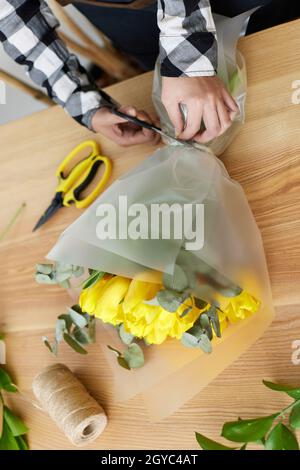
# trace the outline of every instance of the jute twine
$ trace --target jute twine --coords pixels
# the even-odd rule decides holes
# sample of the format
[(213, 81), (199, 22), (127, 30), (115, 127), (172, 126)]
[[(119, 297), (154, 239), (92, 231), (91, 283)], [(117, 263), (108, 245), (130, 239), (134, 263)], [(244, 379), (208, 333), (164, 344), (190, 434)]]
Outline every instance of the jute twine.
[(34, 394), (44, 410), (48, 413), (53, 420), (75, 446), (83, 446), (95, 440), (103, 431), (107, 424), (107, 418), (105, 413), (101, 406), (89, 394), (83, 385), (74, 375), (67, 366), (58, 363), (50, 366), (44, 369), (34, 378), (32, 386)]

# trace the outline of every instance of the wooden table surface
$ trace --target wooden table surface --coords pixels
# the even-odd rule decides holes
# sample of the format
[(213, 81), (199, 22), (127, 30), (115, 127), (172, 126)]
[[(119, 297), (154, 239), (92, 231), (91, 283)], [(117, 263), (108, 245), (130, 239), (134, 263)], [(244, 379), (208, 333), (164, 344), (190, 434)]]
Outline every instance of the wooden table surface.
[[(299, 166), (300, 144), (300, 107), (292, 103), (292, 82), (300, 79), (300, 20), (240, 40), (240, 47), (247, 60), (249, 84), (246, 124), (234, 142), (222, 157), (231, 175), (243, 185), (262, 234), (269, 268), (276, 311), (276, 319), (260, 340), (228, 368), (203, 391), (172, 416), (156, 424), (149, 423), (142, 400), (137, 399), (118, 405), (112, 404), (112, 378), (99, 344), (92, 345), (87, 356), (80, 356), (64, 345), (60, 348), (59, 360), (71, 367), (105, 408), (109, 417), (109, 424), (104, 434), (88, 448), (95, 449), (189, 449), (197, 448), (194, 437), (196, 430), (217, 438), (223, 422), (241, 417), (251, 417), (270, 413), (290, 402), (288, 398), (264, 388), (261, 382), (264, 378), (300, 385), (300, 366), (292, 363), (292, 342), (300, 339), (300, 177)], [(0, 202), (0, 224), (3, 228), (23, 201), (28, 205), (0, 246), (0, 328), (7, 332), (7, 361), (10, 370), (21, 389), (29, 392), (33, 376), (43, 367), (56, 361), (41, 342), (41, 335), (52, 334), (56, 318), (70, 301), (67, 293), (62, 288), (36, 285), (33, 278), (35, 262), (41, 261), (61, 233), (78, 215), (77, 209), (64, 209), (39, 231), (32, 233), (32, 227), (51, 199), (56, 182), (54, 174), (57, 165), (71, 148), (86, 138), (95, 136), (75, 123), (60, 109), (56, 107), (1, 127), (0, 132)], [(49, 449), (74, 448), (45, 414), (34, 408), (19, 396), (13, 396), (13, 408), (23, 417), (30, 427), (29, 441), (32, 449)], [(152, 75), (150, 73), (111, 87), (107, 90), (123, 104), (132, 104), (148, 110), (152, 108), (150, 96)], [(124, 149), (97, 135), (104, 153), (113, 159), (114, 179), (152, 153), (154, 149), (147, 145)]]

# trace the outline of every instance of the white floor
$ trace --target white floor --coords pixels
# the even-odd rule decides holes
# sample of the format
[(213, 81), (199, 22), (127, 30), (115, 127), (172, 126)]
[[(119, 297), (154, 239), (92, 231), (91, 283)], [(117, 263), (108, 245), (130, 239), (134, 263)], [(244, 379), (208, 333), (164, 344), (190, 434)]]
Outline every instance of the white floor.
[[(45, 108), (45, 106), (19, 90), (2, 83), (0, 85), (0, 125), (22, 117)], [(20, 66), (12, 61), (4, 52), (0, 42), (0, 68), (28, 83), (32, 83), (26, 74), (24, 69)], [(88, 21), (72, 6), (68, 6), (66, 9), (71, 16), (76, 20), (76, 22), (82, 26), (85, 32), (89, 32), (90, 30)], [(1, 91), (5, 85), (5, 90), (6, 100), (5, 104), (2, 104), (3, 98)], [(91, 37), (99, 42), (98, 36), (90, 32)], [(75, 39), (73, 35), (66, 28), (62, 29)], [(86, 66), (87, 62), (81, 58), (82, 64)]]

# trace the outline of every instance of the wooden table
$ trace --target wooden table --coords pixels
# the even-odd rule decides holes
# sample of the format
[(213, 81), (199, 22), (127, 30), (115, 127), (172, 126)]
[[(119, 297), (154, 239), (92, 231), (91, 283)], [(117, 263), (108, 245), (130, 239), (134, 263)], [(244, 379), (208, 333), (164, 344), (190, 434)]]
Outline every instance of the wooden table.
[[(94, 395), (104, 405), (109, 417), (109, 424), (104, 434), (89, 448), (96, 449), (180, 449), (197, 448), (193, 431), (198, 430), (216, 438), (223, 422), (240, 417), (251, 417), (270, 413), (290, 402), (289, 398), (265, 389), (260, 382), (266, 378), (300, 385), (300, 366), (292, 363), (292, 342), (300, 338), (300, 190), (299, 156), (300, 152), (300, 107), (292, 103), (292, 82), (300, 79), (300, 20), (253, 35), (240, 41), (240, 47), (248, 62), (249, 89), (246, 124), (237, 138), (224, 155), (223, 159), (231, 175), (243, 185), (262, 234), (268, 261), (276, 310), (276, 319), (260, 340), (197, 396), (171, 417), (155, 424), (149, 423), (142, 401), (136, 399), (117, 406), (112, 404), (112, 378), (99, 344), (91, 346), (86, 357), (79, 356), (66, 346), (62, 346), (59, 358), (74, 370)], [(93, 136), (90, 132), (74, 123), (61, 109), (56, 107), (1, 127), (0, 132), (1, 148), (0, 152), (1, 170), (0, 174), (1, 226), (5, 225), (24, 200), (28, 204), (25, 210), (0, 246), (0, 309), (1, 329), (7, 332), (7, 363), (20, 388), (29, 391), (33, 376), (43, 367), (56, 361), (41, 342), (41, 335), (52, 333), (56, 317), (69, 303), (68, 295), (61, 288), (38, 286), (33, 279), (35, 262), (42, 260), (59, 235), (79, 214), (75, 209), (63, 210), (38, 232), (32, 233), (32, 227), (51, 199), (55, 184), (54, 169), (70, 149), (82, 140)], [(23, 417), (30, 427), (29, 441), (32, 449), (50, 449), (73, 448), (48, 417), (29, 405), (22, 397), (13, 396), (13, 408)], [(150, 95), (152, 75), (149, 73), (107, 89), (120, 102), (151, 110)], [(149, 155), (154, 149), (147, 145), (124, 149), (97, 135), (104, 153), (112, 157), (114, 166), (113, 178), (117, 177)]]

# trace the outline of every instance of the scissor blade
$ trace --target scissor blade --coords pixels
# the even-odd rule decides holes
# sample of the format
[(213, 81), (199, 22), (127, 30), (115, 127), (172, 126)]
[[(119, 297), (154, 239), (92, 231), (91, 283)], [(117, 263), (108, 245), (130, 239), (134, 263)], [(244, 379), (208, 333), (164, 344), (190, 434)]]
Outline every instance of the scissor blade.
[(55, 197), (52, 201), (50, 205), (39, 220), (33, 229), (33, 233), (35, 231), (47, 222), (62, 206), (63, 208), (63, 199), (61, 193), (57, 193)]
[(193, 146), (193, 145), (192, 141), (184, 141), (170, 135), (164, 131), (159, 127), (137, 118), (132, 116), (130, 116), (118, 110), (119, 109), (112, 108), (111, 111), (116, 115), (122, 118), (139, 126), (153, 131), (168, 139), (170, 139), (182, 145), (186, 145)]

